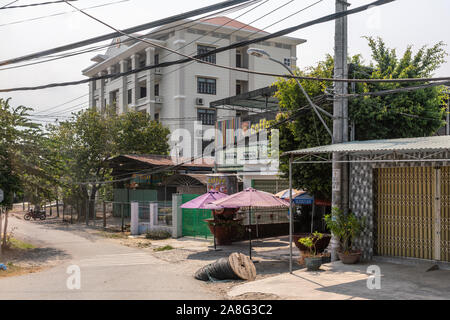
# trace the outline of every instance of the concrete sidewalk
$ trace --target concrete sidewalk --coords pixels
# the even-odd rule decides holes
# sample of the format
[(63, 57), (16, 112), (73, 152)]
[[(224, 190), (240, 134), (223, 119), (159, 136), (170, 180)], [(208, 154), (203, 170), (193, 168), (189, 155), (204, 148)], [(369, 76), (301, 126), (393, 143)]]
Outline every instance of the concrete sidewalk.
[(412, 266), (374, 262), (381, 270), (381, 289), (368, 289), (367, 282), (369, 275), (366, 269), (372, 264), (343, 265), (340, 261), (323, 265), (320, 272), (308, 272), (304, 269), (296, 271), (292, 274), (286, 273), (276, 276), (239, 285), (232, 288), (227, 294), (232, 298), (251, 293), (274, 294), (283, 299), (308, 300), (340, 300), (363, 299), (388, 300), (403, 299), (450, 299), (450, 271), (442, 270), (427, 272), (425, 266)]

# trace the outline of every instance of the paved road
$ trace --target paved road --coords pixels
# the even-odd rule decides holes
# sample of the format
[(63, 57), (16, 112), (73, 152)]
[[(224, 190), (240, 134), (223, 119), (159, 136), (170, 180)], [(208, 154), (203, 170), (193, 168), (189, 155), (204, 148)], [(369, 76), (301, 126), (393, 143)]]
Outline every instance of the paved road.
[[(181, 264), (172, 264), (157, 259), (150, 254), (138, 249), (119, 245), (102, 238), (71, 227), (60, 226), (48, 221), (43, 224), (39, 222), (27, 222), (13, 217), (10, 221), (11, 227), (15, 228), (14, 233), (16, 237), (39, 243), (43, 254), (43, 259), (63, 259), (63, 261), (52, 268), (37, 273), (16, 277), (0, 279), (0, 299), (173, 299), (202, 299), (221, 299), (205, 289)], [(80, 266), (81, 276), (81, 290), (69, 290), (66, 283), (68, 278), (67, 268), (72, 265)]]

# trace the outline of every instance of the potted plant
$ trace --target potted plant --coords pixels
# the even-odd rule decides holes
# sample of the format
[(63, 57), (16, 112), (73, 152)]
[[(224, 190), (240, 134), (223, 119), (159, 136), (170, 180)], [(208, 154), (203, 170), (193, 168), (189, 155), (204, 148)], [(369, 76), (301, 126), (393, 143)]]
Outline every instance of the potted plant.
[(350, 212), (346, 214), (340, 209), (336, 207), (332, 209), (332, 214), (325, 216), (325, 221), (327, 226), (338, 239), (340, 243), (340, 249), (338, 252), (339, 259), (345, 264), (354, 264), (360, 261), (361, 251), (355, 250), (352, 247), (353, 240), (358, 236), (359, 236), (363, 228), (363, 221), (357, 218), (354, 213)]
[(231, 245), (233, 240), (236, 239), (239, 234), (239, 229), (242, 225), (240, 220), (232, 219), (234, 220), (205, 219), (207, 220), (203, 220), (208, 223), (208, 226), (211, 232), (215, 237), (218, 245)]
[(309, 255), (304, 257), (305, 264), (307, 268), (308, 271), (317, 271), (319, 270), (321, 265), (322, 265), (322, 254), (317, 254), (316, 244), (318, 240), (320, 240), (323, 236), (323, 234), (316, 232), (309, 237), (304, 237), (298, 240), (303, 246), (307, 247), (309, 251)]
[(243, 227), (240, 219), (236, 218), (237, 209), (222, 209), (218, 210), (213, 210), (214, 219), (203, 220), (208, 223), (208, 226), (211, 232), (215, 237), (218, 245), (231, 245), (232, 241), (236, 239), (240, 236), (240, 232)]

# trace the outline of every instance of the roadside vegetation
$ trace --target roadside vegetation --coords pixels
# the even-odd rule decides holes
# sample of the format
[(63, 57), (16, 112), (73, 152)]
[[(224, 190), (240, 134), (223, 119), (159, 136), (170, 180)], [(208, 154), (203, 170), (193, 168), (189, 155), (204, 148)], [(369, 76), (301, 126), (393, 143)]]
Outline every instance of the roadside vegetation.
[[(444, 87), (432, 87), (430, 88), (387, 95), (354, 97), (349, 99), (349, 115), (350, 123), (354, 123), (355, 131), (355, 140), (387, 139), (428, 136), (435, 134), (444, 124), (444, 102), (447, 98), (444, 92)], [(349, 56), (349, 78), (368, 79), (429, 78), (444, 63), (447, 55), (444, 43), (440, 42), (432, 46), (419, 48), (415, 53), (411, 44), (400, 56), (395, 49), (390, 49), (381, 38), (366, 37), (372, 55), (372, 62), (366, 62), (361, 55)], [(331, 137), (310, 107), (293, 121), (280, 126), (280, 151), (283, 152), (331, 144)], [(293, 180), (295, 188), (307, 190), (322, 199), (329, 199), (331, 195), (331, 165), (311, 164), (305, 166), (293, 166)], [(279, 90), (276, 94), (283, 112), (278, 115), (278, 120), (286, 119), (301, 107), (309, 105), (294, 79), (280, 79), (275, 83)], [(327, 92), (333, 92), (333, 83), (301, 80), (302, 85), (316, 104), (328, 112), (333, 114), (333, 101), (327, 97)], [(360, 94), (419, 85), (417, 83), (360, 83), (349, 86), (349, 94)], [(295, 70), (296, 75), (312, 77), (333, 78), (334, 58), (328, 54), (325, 59), (313, 67), (302, 70)], [(281, 157), (281, 169), (287, 176), (288, 172), (287, 157)], [(332, 120), (325, 116), (328, 127), (332, 129)]]
[(153, 250), (157, 252), (166, 251), (173, 250), (174, 248), (170, 245), (165, 245), (165, 246), (153, 249)]
[[(150, 154), (167, 155), (169, 150), (168, 137), (170, 132), (157, 121), (152, 121), (148, 114), (133, 112), (118, 115), (109, 108), (105, 111), (108, 116), (91, 109), (84, 110), (74, 114), (67, 120), (54, 124), (43, 126), (31, 120), (33, 109), (23, 106), (13, 107), (10, 100), (0, 99), (0, 187), (4, 192), (5, 198), (0, 207), (4, 218), (0, 238), (3, 247), (7, 246), (7, 237), (1, 235), (7, 233), (7, 218), (14, 202), (25, 201), (31, 203), (32, 207), (40, 209), (44, 202), (61, 201), (66, 205), (74, 205), (98, 198), (107, 201), (112, 199), (111, 169), (107, 160), (121, 154)], [(79, 218), (88, 215), (93, 218), (94, 208), (92, 204), (88, 207), (81, 205)]]

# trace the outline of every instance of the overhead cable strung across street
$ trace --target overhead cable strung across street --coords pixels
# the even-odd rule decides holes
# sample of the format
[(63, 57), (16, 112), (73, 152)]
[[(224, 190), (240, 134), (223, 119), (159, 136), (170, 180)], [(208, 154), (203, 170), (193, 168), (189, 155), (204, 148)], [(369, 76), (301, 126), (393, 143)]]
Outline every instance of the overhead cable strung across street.
[[(64, 59), (83, 54), (94, 52), (102, 51), (102, 49), (113, 47), (118, 44), (112, 43), (103, 45), (99, 45), (59, 55), (45, 55), (41, 57), (30, 59), (33, 60), (38, 60), (34, 62), (2, 68), (0, 70), (1, 71), (20, 68), (35, 65), (54, 61)], [(209, 18), (215, 16), (219, 14), (225, 14), (231, 12), (237, 11), (261, 1), (262, 0), (250, 0), (248, 3), (240, 4), (230, 8), (226, 8), (222, 10), (205, 15), (192, 20), (185, 21), (179, 24), (165, 28), (159, 29), (153, 33), (150, 33), (154, 36), (159, 34), (167, 30), (175, 29), (177, 31), (181, 31), (190, 28), (198, 23), (204, 19)], [(121, 42), (122, 44), (134, 41), (134, 39), (127, 39)], [(149, 36), (147, 35), (137, 36), (139, 38)], [(186, 26), (177, 30), (176, 28), (182, 26)], [(78, 12), (77, 9), (73, 11)], [(44, 58), (46, 60), (39, 60)]]
[[(192, 27), (202, 22), (203, 19), (222, 14), (226, 12), (243, 10), (242, 9), (252, 5), (255, 3), (257, 5), (241, 14), (237, 18), (241, 17), (250, 12), (258, 8), (262, 5), (266, 3), (271, 0), (266, 0), (262, 2), (260, 0), (256, 0), (249, 4), (241, 5), (234, 7), (230, 9), (225, 9), (221, 11), (186, 22), (181, 23), (174, 26), (169, 27), (158, 30), (151, 34), (153, 36), (161, 33), (167, 30), (175, 28), (177, 32), (178, 31), (187, 29)], [(90, 94), (85, 94), (81, 96), (70, 100), (66, 102), (50, 108), (39, 111), (32, 115), (37, 115), (60, 107), (81, 98), (89, 95)], [(205, 37), (209, 34), (220, 29), (229, 23), (228, 21), (212, 31), (210, 31), (198, 38), (196, 40), (184, 45), (182, 48), (189, 44), (199, 40)], [(124, 43), (134, 41), (134, 39), (127, 39), (121, 42)], [(186, 23), (188, 26), (180, 29), (176, 29), (178, 26), (186, 25)], [(64, 111), (59, 111), (53, 112), (49, 115), (53, 115), (56, 113), (63, 112)], [(102, 47), (108, 47), (115, 46), (115, 44), (111, 45), (101, 46)], [(240, 30), (244, 27), (249, 25), (247, 24), (236, 30)], [(41, 63), (47, 61), (41, 61), (33, 64)], [(79, 12), (76, 9), (70, 12)], [(233, 31), (230, 35), (235, 33), (237, 31)], [(10, 68), (0, 69), (1, 70), (5, 70)], [(275, 12), (277, 9), (271, 11)], [(267, 16), (268, 14), (263, 15)], [(89, 50), (88, 52), (93, 50)], [(131, 0), (124, 0), (129, 1)], [(258, 4), (256, 3), (261, 2)], [(167, 54), (170, 55), (171, 53)], [(17, 67), (10, 67), (15, 68)]]
[(386, 90), (379, 91), (373, 92), (367, 92), (355, 94), (347, 94), (343, 95), (335, 94), (329, 94), (336, 98), (346, 97), (351, 98), (355, 98), (367, 96), (380, 96), (398, 93), (414, 91), (424, 89), (430, 88), (438, 86), (446, 86), (450, 85), (450, 81), (444, 81), (440, 82), (437, 82), (423, 85), (406, 87)]
[[(5, 26), (18, 24), (26, 22), (34, 21), (52, 17), (63, 15), (70, 13), (77, 12), (76, 10), (71, 10), (73, 11), (67, 11), (50, 14), (48, 15), (31, 18), (20, 20), (10, 22), (6, 23), (0, 24), (0, 28)], [(89, 7), (83, 8), (83, 10), (88, 10), (96, 8), (108, 6), (117, 4), (132, 1), (130, 0), (119, 0), (121, 1), (110, 2), (102, 4)]]
[(18, 2), (18, 0), (15, 0), (1, 7), (0, 8), (1, 9), (3, 9), (9, 6), (14, 3)]
[[(250, 0), (228, 0), (220, 3), (197, 9), (173, 16), (148, 23), (125, 29), (122, 32), (129, 33), (135, 33), (141, 31), (146, 30), (171, 23), (217, 10), (231, 7), (235, 5), (250, 2)], [(6, 60), (0, 62), (0, 66), (16, 63), (29, 60), (56, 53), (70, 50), (107, 40), (119, 37), (122, 34), (118, 32), (114, 32), (69, 44), (19, 57)]]
[[(308, 6), (299, 10), (293, 14), (291, 14), (283, 19), (279, 20), (264, 28), (263, 29), (254, 31), (252, 34), (244, 38), (248, 39), (255, 34), (265, 30), (270, 27), (275, 25), (289, 18), (314, 6), (323, 1), (324, 0), (320, 0)], [(239, 28), (228, 34), (228, 36), (230, 36), (243, 29), (248, 26), (251, 26), (253, 23), (258, 21), (269, 15), (270, 15), (291, 3), (293, 2), (291, 1), (288, 2), (272, 10), (260, 17), (254, 20), (249, 23), (244, 25)], [(170, 74), (175, 72), (192, 64), (196, 62), (195, 61), (191, 61), (191, 62), (171, 71), (165, 74)], [(213, 45), (220, 41), (220, 39), (219, 39), (209, 44)], [(264, 3), (267, 2), (266, 0)], [(195, 54), (195, 51), (194, 53), (191, 54)]]
[[(203, 155), (202, 155), (192, 157), (187, 160), (175, 165), (168, 167), (163, 167), (160, 169), (151, 169), (132, 172), (126, 174), (152, 174), (175, 170), (176, 169), (190, 163), (203, 158)], [(288, 118), (284, 119), (273, 124), (266, 128), (267, 131), (276, 128), (285, 123), (293, 120), (303, 114), (311, 110), (307, 104), (292, 113)], [(118, 179), (106, 181), (92, 181), (76, 182), (62, 181), (68, 183), (75, 185), (103, 184), (108, 184), (112, 183), (128, 181), (135, 178), (129, 176), (128, 178)], [(229, 147), (234, 147), (234, 143), (233, 145), (226, 145), (214, 149), (214, 152), (224, 151)], [(250, 138), (259, 134), (260, 133), (254, 133), (243, 139), (235, 143), (244, 142), (246, 138)], [(315, 98), (320, 99), (323, 97), (321, 96)]]
[[(242, 41), (210, 51), (206, 53), (174, 61), (166, 62), (140, 68), (121, 73), (109, 74), (76, 81), (57, 83), (31, 87), (24, 87), (5, 89), (0, 89), (0, 92), (22, 91), (33, 90), (37, 90), (55, 87), (77, 85), (90, 82), (91, 81), (107, 79), (115, 77), (125, 76), (147, 70), (171, 66), (188, 62), (194, 60), (200, 63), (209, 64), (199, 59), (214, 54), (245, 46), (285, 35), (293, 32), (302, 29), (318, 24), (330, 21), (367, 10), (376, 6), (384, 5), (392, 2), (396, 0), (379, 0), (369, 4), (361, 6), (351, 10), (332, 14), (292, 27), (264, 36), (249, 40)], [(406, 83), (423, 82), (446, 81), (450, 81), (450, 77), (428, 78), (381, 79), (337, 79), (331, 78), (309, 77), (295, 76), (283, 74), (277, 74), (255, 71), (216, 64), (210, 64), (214, 67), (258, 75), (274, 77), (293, 78), (301, 80), (326, 81), (333, 82), (378, 83)], [(160, 46), (152, 43), (151, 45)], [(179, 53), (175, 51), (179, 55), (184, 55)]]
[[(53, 4), (62, 3), (69, 1), (73, 2), (78, 0), (60, 0), (56, 1), (52, 1), (37, 3), (28, 4), (24, 5), (10, 6), (9, 4), (3, 7), (0, 7), (0, 10), (7, 9), (12, 9), (21, 8), (38, 6), (47, 5)], [(13, 1), (16, 2), (18, 1)]]

